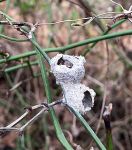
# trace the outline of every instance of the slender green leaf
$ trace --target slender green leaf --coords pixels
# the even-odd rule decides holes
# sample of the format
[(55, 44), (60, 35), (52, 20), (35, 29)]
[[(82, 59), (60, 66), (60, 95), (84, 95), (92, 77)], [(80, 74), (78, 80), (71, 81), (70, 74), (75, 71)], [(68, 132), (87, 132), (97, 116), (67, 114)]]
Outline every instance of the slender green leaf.
[[(45, 53), (44, 51), (42, 56), (42, 50), (41, 48), (35, 40), (31, 39), (31, 41), (37, 49), (37, 53), (39, 58), (39, 60), (41, 71), (43, 81), (45, 88), (46, 95), (47, 97), (48, 103), (49, 103), (53, 102), (50, 100), (52, 99), (51, 96), (49, 85), (48, 79), (47, 77), (46, 70), (44, 62), (44, 60), (43, 55), (46, 59), (47, 57), (49, 63), (49, 60), (48, 56), (45, 57)], [(65, 149), (69, 150), (73, 150), (73, 148), (71, 146), (68, 142), (64, 135), (59, 123), (55, 113), (54, 109), (51, 109), (49, 110), (51, 118), (53, 122), (56, 133), (57, 136), (62, 145), (66, 148)]]
[(92, 129), (88, 124), (86, 121), (79, 112), (75, 111), (74, 109), (69, 106), (68, 105), (69, 108), (79, 120), (89, 134), (96, 143), (100, 150), (106, 150), (105, 146), (104, 146), (100, 140)]

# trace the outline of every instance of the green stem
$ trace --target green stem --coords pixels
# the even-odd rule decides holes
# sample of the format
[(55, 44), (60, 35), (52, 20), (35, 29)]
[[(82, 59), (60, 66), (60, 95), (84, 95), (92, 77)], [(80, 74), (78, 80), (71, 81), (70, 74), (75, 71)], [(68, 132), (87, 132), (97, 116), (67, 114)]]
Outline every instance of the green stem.
[[(21, 64), (11, 67), (5, 69), (4, 72), (7, 73), (15, 71), (19, 69), (25, 68), (29, 66), (27, 63), (22, 63), (24, 64)], [(30, 65), (38, 65), (38, 61), (33, 61), (35, 62), (30, 62)]]
[[(42, 50), (38, 43), (34, 40), (36, 39), (34, 38), (30, 40), (34, 45), (37, 49), (36, 50), (39, 60), (39, 63), (40, 65), (42, 78), (45, 88), (46, 95), (48, 103), (51, 103), (52, 101), (50, 89), (47, 75), (46, 68), (44, 62), (44, 58), (42, 56), (43, 56), (48, 59), (46, 60), (49, 62), (50, 62), (49, 57), (45, 55), (47, 53), (43, 53), (43, 55), (42, 55)], [(57, 137), (62, 145), (66, 148), (65, 149), (69, 150), (73, 150), (73, 148), (71, 146), (68, 142), (63, 133), (59, 123), (57, 117), (53, 108), (49, 110), (50, 115), (53, 122)]]
[(106, 133), (106, 144), (107, 150), (113, 150), (113, 143), (112, 138), (112, 134), (110, 130), (107, 130)]
[[(98, 42), (103, 40), (110, 39), (122, 36), (128, 35), (132, 35), (132, 30), (125, 30), (127, 31), (113, 33), (109, 34), (96, 37), (84, 40), (85, 41), (78, 42), (71, 44), (68, 45), (63, 47), (53, 48), (47, 48), (43, 49), (43, 51), (48, 52), (63, 52), (68, 50), (74, 48), (81, 46), (82, 46), (92, 43)], [(15, 56), (12, 56), (6, 59), (2, 59), (0, 60), (0, 64), (6, 62), (13, 60), (15, 60), (19, 59), (23, 57), (28, 57), (34, 55), (36, 55), (36, 52), (34, 51), (30, 51), (32, 52), (26, 52), (26, 53)], [(38, 48), (36, 44), (34, 42), (34, 45)]]
[(50, 59), (48, 55), (47, 55), (45, 51), (42, 50), (42, 49), (36, 41), (32, 39), (29, 40), (32, 42), (32, 43), (37, 49), (42, 56), (46, 59), (49, 64), (50, 64)]
[(36, 55), (36, 51), (27, 51), (29, 52), (25, 52), (22, 54), (17, 55), (8, 57), (9, 58), (1, 59), (0, 60), (0, 64), (3, 63), (9, 62), (12, 61), (17, 61), (17, 60), (31, 56)]
[[(126, 21), (126, 19), (122, 19), (124, 20), (121, 20), (117, 22), (107, 29), (102, 35), (104, 35), (108, 34), (111, 30), (115, 28), (121, 24)], [(98, 43), (98, 41), (94, 43), (89, 47), (91, 48), (87, 48), (82, 54), (84, 56), (86, 56), (87, 53), (91, 51), (94, 46)]]
[(0, 33), (0, 38), (3, 38), (10, 41), (15, 42), (28, 42), (28, 39), (20, 39), (14, 38), (1, 34)]
[[(69, 150), (73, 150), (73, 149), (66, 139), (62, 131), (59, 123), (55, 113), (54, 110), (55, 109), (50, 109), (50, 115), (52, 119), (56, 133), (58, 138), (61, 143), (65, 148), (65, 149)], [(44, 82), (46, 94), (48, 102), (49, 103), (51, 103), (51, 95), (49, 85), (47, 76), (46, 71), (45, 65), (44, 64), (42, 56), (39, 54), (40, 60), (39, 58), (40, 62), (41, 70), (43, 82)]]
[(1, 11), (0, 10), (0, 14), (2, 14), (6, 19), (6, 20), (10, 21), (14, 21), (14, 19), (7, 15), (5, 12)]
[(81, 123), (92, 138), (95, 142), (100, 150), (106, 150), (105, 146), (104, 146), (100, 140), (92, 129), (88, 124), (86, 121), (79, 112), (75, 111), (74, 109), (69, 106), (68, 107), (73, 113), (80, 121)]

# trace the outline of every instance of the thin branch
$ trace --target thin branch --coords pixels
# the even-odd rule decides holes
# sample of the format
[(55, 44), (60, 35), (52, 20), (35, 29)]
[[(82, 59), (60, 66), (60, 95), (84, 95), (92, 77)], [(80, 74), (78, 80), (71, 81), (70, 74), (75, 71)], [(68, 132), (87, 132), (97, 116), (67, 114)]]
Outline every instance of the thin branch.
[[(29, 110), (29, 107), (23, 115), (22, 115), (16, 120), (4, 128), (10, 128), (14, 126), (24, 119), (29, 113), (30, 112), (32, 112), (30, 110), (35, 110), (43, 106), (41, 105), (37, 105), (30, 107), (30, 108)], [(2, 129), (1, 127), (0, 130)]]
[(100, 140), (94, 132), (86, 121), (79, 112), (75, 111), (73, 108), (68, 105), (67, 106), (72, 113), (78, 118), (76, 119), (79, 119), (81, 123), (92, 138), (95, 142), (100, 150), (106, 150), (105, 146), (104, 146)]
[[(5, 127), (0, 127), (0, 132), (2, 132), (2, 133), (6, 131), (10, 131), (14, 130), (12, 131), (16, 130), (20, 132), (22, 132), (25, 128), (26, 127), (37, 119), (43, 112), (47, 111), (54, 106), (62, 103), (62, 100), (58, 100), (58, 101), (53, 102), (49, 104), (45, 103), (40, 104), (36, 105), (26, 108), (26, 112), (22, 115), (16, 120), (7, 126)], [(26, 124), (19, 128), (14, 128), (14, 126), (18, 124), (20, 122), (30, 113), (34, 110), (38, 109), (41, 108), (42, 108), (34, 117), (29, 120)]]
[(122, 5), (112, 0), (110, 0), (111, 2), (121, 7), (124, 12), (124, 9)]
[(99, 115), (99, 119), (96, 130), (96, 135), (98, 133), (101, 123), (103, 113), (106, 101), (107, 92), (106, 87), (106, 85), (104, 85), (104, 91), (102, 103), (100, 117)]
[[(25, 68), (29, 66), (27, 63), (24, 63), (14, 66), (6, 68), (4, 69), (6, 70), (2, 70), (6, 73), (7, 73), (15, 71), (19, 69)], [(38, 65), (38, 61), (32, 61), (34, 62), (30, 62), (30, 64), (31, 66)]]
[[(73, 48), (74, 48), (86, 45), (92, 43), (98, 42), (104, 40), (110, 39), (123, 36), (128, 35), (132, 35), (132, 30), (125, 30), (127, 31), (113, 33), (109, 34), (96, 37), (89, 39), (83, 40), (85, 41), (78, 42), (71, 44), (68, 45), (63, 47), (51, 48), (42, 49), (43, 51), (48, 52), (64, 52)], [(37, 53), (36, 51), (32, 51), (30, 52), (26, 52), (26, 53), (15, 56), (12, 56), (6, 59), (2, 59), (0, 60), (0, 64), (3, 63), (8, 62), (13, 60), (17, 60), (21, 58), (28, 57), (34, 55), (38, 54)], [(132, 64), (129, 64), (129, 68), (131, 68), (132, 66)]]
[(41, 114), (49, 109), (50, 108), (44, 108), (40, 111), (31, 119), (24, 125), (21, 127), (20, 126), (19, 132), (23, 132), (26, 127), (37, 119), (38, 119), (38, 116), (39, 118)]
[(28, 22), (23, 22), (11, 21), (11, 25), (10, 22), (8, 21), (0, 21), (0, 24), (6, 25), (10, 25), (22, 26), (26, 26), (30, 28), (34, 25), (33, 24)]
[(107, 150), (113, 150), (112, 134), (112, 133), (111, 129), (112, 131), (111, 126), (111, 119), (110, 119), (112, 108), (112, 104), (111, 103), (107, 106), (105, 106), (103, 114), (103, 119), (105, 124), (106, 134), (106, 144)]
[[(60, 21), (52, 22), (48, 22), (50, 23), (44, 22), (38, 23), (37, 22), (36, 27), (38, 26), (45, 25), (54, 25), (68, 22), (76, 22), (84, 20), (88, 20), (89, 22), (89, 20), (93, 21), (95, 18), (102, 19), (114, 19), (114, 16), (105, 16), (103, 15), (112, 14), (120, 14), (121, 15), (125, 13), (117, 12), (107, 12), (105, 13), (104, 13), (94, 16), (82, 18), (76, 19), (61, 20)], [(85, 24), (87, 23), (86, 21)]]
[(28, 39), (19, 39), (11, 37), (1, 34), (0, 33), (0, 38), (3, 38), (10, 41), (17, 42), (28, 42), (30, 40)]

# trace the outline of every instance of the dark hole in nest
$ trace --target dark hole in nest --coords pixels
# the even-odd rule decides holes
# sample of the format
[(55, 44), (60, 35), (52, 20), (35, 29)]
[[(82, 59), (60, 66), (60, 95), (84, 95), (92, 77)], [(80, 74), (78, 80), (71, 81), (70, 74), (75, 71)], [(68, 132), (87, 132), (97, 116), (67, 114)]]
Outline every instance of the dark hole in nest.
[(76, 56), (75, 57), (76, 59), (80, 59)]
[(92, 107), (92, 99), (91, 95), (89, 91), (85, 91), (84, 93), (84, 97), (82, 101), (82, 102), (84, 106), (84, 108), (91, 107)]
[(73, 66), (73, 65), (70, 61), (62, 59), (64, 58), (62, 57), (58, 60), (57, 65), (64, 65), (69, 68), (72, 68)]

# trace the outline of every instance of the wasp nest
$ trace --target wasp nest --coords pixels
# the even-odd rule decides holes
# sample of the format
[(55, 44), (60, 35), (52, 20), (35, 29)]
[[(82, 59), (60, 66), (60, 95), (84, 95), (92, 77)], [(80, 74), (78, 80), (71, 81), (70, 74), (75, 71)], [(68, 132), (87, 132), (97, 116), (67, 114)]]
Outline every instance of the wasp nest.
[(67, 104), (68, 105), (77, 111), (78, 111), (84, 114), (87, 110), (88, 112), (94, 104), (94, 101), (95, 93), (93, 89), (91, 89), (80, 83), (81, 81), (84, 77), (85, 73), (84, 62), (85, 64), (85, 58), (81, 56), (72, 56), (60, 54), (57, 54), (56, 56), (51, 59), (51, 64), (50, 62), (51, 67), (51, 71), (54, 75), (56, 79), (57, 84), (60, 84), (62, 88), (64, 93), (63, 98), (63, 103)]

